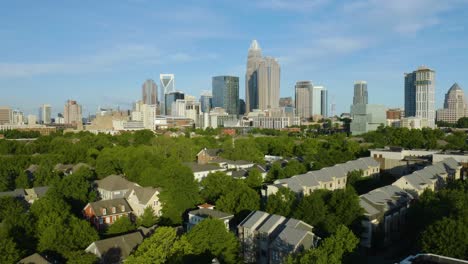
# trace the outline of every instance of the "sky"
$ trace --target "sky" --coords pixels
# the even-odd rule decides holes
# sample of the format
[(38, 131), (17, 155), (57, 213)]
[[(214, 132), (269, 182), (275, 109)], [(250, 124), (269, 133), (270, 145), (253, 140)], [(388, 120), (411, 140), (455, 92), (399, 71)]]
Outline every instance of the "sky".
[(131, 108), (131, 103), (141, 99), (141, 86), (146, 79), (151, 78), (158, 82), (160, 73), (174, 73), (176, 89), (198, 97), (203, 90), (211, 90), (211, 77), (218, 75), (240, 76), (240, 97), (244, 99), (247, 52), (253, 38), (259, 42), (264, 56), (276, 56), (281, 66), (281, 96), (294, 96), (294, 83), (299, 80), (310, 80), (316, 85), (324, 85), (329, 91), (329, 102), (336, 104), (336, 114), (348, 112), (352, 100), (354, 80), (368, 81), (369, 103), (384, 104), (388, 107), (402, 107), (404, 103), (404, 73), (413, 71), (422, 64), (436, 70), (436, 109), (442, 106), (444, 95), (453, 83), (457, 82), (462, 88), (468, 88), (468, 0), (221, 0), (182, 0), (174, 1), (152, 0), (72, 0), (68, 1), (2, 0), (0, 4), (0, 106), (7, 105), (35, 115), (40, 104), (51, 103), (54, 114), (61, 112), (67, 99), (73, 99), (82, 104), (84, 113), (94, 113), (99, 106), (126, 109)]

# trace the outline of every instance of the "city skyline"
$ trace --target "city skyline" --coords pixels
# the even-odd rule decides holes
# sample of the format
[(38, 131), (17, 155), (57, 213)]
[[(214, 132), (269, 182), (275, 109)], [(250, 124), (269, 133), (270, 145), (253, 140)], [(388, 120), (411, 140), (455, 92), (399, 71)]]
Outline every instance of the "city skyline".
[[(132, 103), (141, 97), (141, 82), (149, 78), (157, 80), (160, 73), (171, 72), (178, 76), (178, 89), (197, 96), (211, 87), (211, 76), (231, 75), (240, 77), (240, 98), (245, 98), (245, 52), (252, 39), (258, 39), (265, 53), (277, 57), (281, 68), (281, 97), (294, 95), (294, 85), (297, 80), (311, 80), (328, 88), (330, 98), (335, 98), (336, 113), (347, 112), (353, 92), (350, 87), (355, 80), (366, 79), (371, 87), (372, 102), (383, 103), (389, 107), (402, 107), (404, 102), (402, 77), (405, 71), (425, 65), (437, 71), (436, 109), (442, 107), (445, 92), (455, 82), (466, 88), (468, 81), (461, 63), (468, 59), (462, 45), (467, 38), (463, 14), (468, 4), (463, 1), (413, 1), (411, 5), (404, 1), (379, 2), (377, 1), (351, 2), (344, 6), (338, 6), (331, 1), (287, 1), (261, 1), (253, 3), (236, 4), (210, 1), (196, 5), (192, 3), (152, 3), (142, 0), (114, 4), (98, 3), (94, 6), (71, 6), (55, 2), (34, 3), (26, 10), (17, 3), (6, 3), (4, 10), (9, 10), (0, 17), (0, 37), (4, 40), (0, 45), (0, 88), (5, 92), (0, 100), (0, 105), (8, 105), (27, 114), (37, 114), (37, 106), (46, 102), (52, 106), (54, 117), (69, 97), (78, 101), (83, 105), (83, 114), (94, 113), (99, 106), (130, 109)], [(259, 13), (258, 18), (272, 22), (252, 27), (243, 19)], [(151, 10), (172, 9), (171, 18), (150, 11)], [(428, 12), (416, 12), (423, 3)], [(39, 29), (49, 29), (43, 34), (38, 34)], [(336, 23), (347, 26), (341, 29)], [(32, 23), (32, 17), (38, 18)]]

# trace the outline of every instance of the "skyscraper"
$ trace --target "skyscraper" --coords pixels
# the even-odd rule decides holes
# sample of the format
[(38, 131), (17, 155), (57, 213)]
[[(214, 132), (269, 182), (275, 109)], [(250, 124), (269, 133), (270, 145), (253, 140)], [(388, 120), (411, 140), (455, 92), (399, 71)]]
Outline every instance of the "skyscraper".
[(258, 98), (258, 73), (257, 71), (260, 64), (263, 60), (260, 46), (256, 40), (253, 40), (248, 51), (247, 67), (245, 80), (247, 81), (245, 85), (246, 89), (245, 95), (246, 103), (246, 113), (250, 112), (254, 109), (258, 109), (258, 103), (259, 105)]
[(82, 111), (81, 107), (76, 101), (72, 100), (68, 100), (66, 105), (64, 107), (64, 120), (65, 124), (71, 124), (78, 125), (82, 124)]
[(142, 100), (144, 104), (151, 105), (157, 105), (158, 103), (157, 86), (153, 79), (149, 79), (145, 81), (142, 86)]
[(12, 120), (12, 111), (10, 107), (0, 107), (0, 125), (6, 124), (10, 124)]
[(254, 109), (258, 109), (263, 110), (271, 108), (277, 108), (279, 104), (280, 78), (280, 67), (276, 59), (269, 57), (262, 58), (261, 49), (257, 41), (253, 40), (249, 49), (248, 54), (246, 76), (246, 113), (250, 112)]
[(172, 108), (174, 103), (179, 99), (184, 99), (185, 97), (184, 93), (179, 91), (175, 91), (165, 94), (165, 99), (164, 103), (165, 107), (164, 111), (166, 115), (172, 115)]
[(174, 74), (160, 74), (161, 94), (161, 100), (160, 104), (161, 114), (171, 114), (170, 112), (168, 113), (165, 112), (166, 108), (165, 101), (166, 96), (165, 95), (175, 91), (175, 78)]
[(435, 72), (425, 66), (421, 66), (415, 71), (411, 73), (405, 73), (405, 117), (416, 117), (422, 119), (428, 119), (428, 127), (435, 127)]
[(456, 123), (460, 118), (468, 116), (468, 109), (466, 99), (463, 91), (461, 87), (456, 83), (451, 86), (451, 87), (445, 96), (444, 107), (445, 108), (437, 110), (436, 115), (436, 121), (442, 121), (452, 123)]
[(40, 123), (45, 124), (50, 124), (51, 122), (51, 106), (48, 104), (44, 104), (40, 106), (39, 111), (39, 117)]
[(258, 71), (258, 109), (263, 110), (279, 107), (280, 87), (280, 67), (276, 59), (271, 57), (265, 57), (262, 62), (259, 66)]
[(239, 115), (239, 77), (231, 76), (216, 76), (212, 78), (212, 93), (213, 97), (212, 101), (213, 107), (220, 107), (225, 109), (228, 114), (233, 115)]
[(310, 118), (312, 115), (313, 88), (314, 88), (311, 82), (309, 81), (297, 81), (295, 87), (295, 103), (297, 116), (301, 118)]
[(321, 114), (324, 118), (328, 117), (328, 92), (326, 88), (324, 86), (323, 89), (321, 91)]
[(368, 104), (368, 99), (367, 82), (365, 81), (356, 81), (354, 84), (354, 90), (353, 105), (360, 104)]
[(322, 86), (313, 86), (312, 103), (312, 116), (315, 116), (322, 115), (322, 92), (325, 88)]
[(205, 113), (209, 113), (209, 112), (213, 106), (212, 105), (212, 99), (213, 97), (211, 92), (206, 91), (202, 93), (200, 99), (200, 108), (201, 112)]

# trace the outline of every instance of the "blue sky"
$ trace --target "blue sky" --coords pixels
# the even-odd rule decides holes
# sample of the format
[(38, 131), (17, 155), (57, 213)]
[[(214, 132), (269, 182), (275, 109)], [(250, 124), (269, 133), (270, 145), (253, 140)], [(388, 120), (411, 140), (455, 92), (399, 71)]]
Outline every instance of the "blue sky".
[(281, 96), (294, 96), (294, 83), (298, 80), (311, 80), (314, 84), (326, 86), (338, 113), (348, 111), (352, 100), (353, 84), (354, 80), (368, 80), (369, 103), (381, 103), (391, 107), (403, 106), (403, 73), (414, 70), (420, 65), (426, 65), (436, 70), (436, 93), (437, 107), (441, 107), (444, 94), (455, 81), (463, 88), (468, 88), (468, 0), (355, 0), (346, 1), (320, 0), (205, 0), (183, 1), (130, 0), (112, 1), (63, 1), (5, 0), (0, 3), (0, 105), (9, 105), (29, 113), (36, 113), (40, 104), (47, 103), (52, 104), (54, 113), (62, 112), (65, 101), (70, 98), (77, 100), (82, 104), (85, 112), (95, 112), (98, 106), (130, 108), (131, 103), (141, 98), (141, 86), (146, 78), (158, 79), (160, 73), (174, 73), (176, 77), (176, 89), (198, 97), (202, 90), (211, 90), (211, 77), (217, 75), (235, 75), (240, 77), (240, 96), (244, 97), (244, 79), (247, 51), (252, 39), (257, 39), (265, 55), (277, 57), (281, 66)]

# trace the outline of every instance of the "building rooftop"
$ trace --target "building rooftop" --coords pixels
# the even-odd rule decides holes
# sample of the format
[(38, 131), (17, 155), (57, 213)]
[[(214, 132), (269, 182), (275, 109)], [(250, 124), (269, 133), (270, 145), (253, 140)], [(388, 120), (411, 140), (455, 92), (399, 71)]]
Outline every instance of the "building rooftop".
[(220, 166), (211, 164), (200, 164), (193, 162), (186, 162), (182, 164), (184, 164), (192, 170), (192, 172), (195, 172), (210, 171), (215, 170), (224, 170)]
[(221, 220), (227, 219), (231, 219), (235, 216), (234, 215), (222, 212), (214, 209), (213, 209), (202, 208), (190, 211), (189, 210), (189, 214), (199, 216), (203, 218), (207, 218), (210, 217), (218, 219), (223, 219)]
[[(135, 186), (131, 188), (132, 189), (137, 197), (139, 202), (145, 204), (153, 197), (155, 193), (158, 193), (162, 190), (159, 188)], [(126, 193), (125, 197), (128, 198), (132, 192), (130, 191)]]
[[(118, 199), (106, 200), (102, 200), (95, 202), (89, 203), (89, 204), (92, 208), (96, 216), (113, 215), (113, 214), (128, 213), (132, 212), (132, 208), (130, 206), (124, 198), (116, 198)], [(115, 208), (116, 212), (112, 214), (112, 208)], [(106, 209), (106, 214), (104, 214), (102, 209)], [(123, 210), (122, 211), (122, 206), (124, 206)]]
[(123, 190), (129, 189), (135, 186), (137, 186), (136, 184), (129, 181), (124, 178), (123, 175), (111, 175), (101, 180), (96, 180), (95, 182), (97, 186), (97, 188), (103, 189), (108, 191), (112, 191)]
[(50, 262), (39, 254), (37, 253), (35, 253), (31, 255), (22, 259), (17, 263), (22, 264), (31, 264), (29, 263), (36, 264), (48, 264), (52, 263)]
[(93, 242), (86, 250), (86, 252), (97, 254), (91, 250), (93, 243), (100, 256), (107, 255), (106, 257), (109, 257), (108, 254), (112, 254), (114, 252), (120, 255), (117, 257), (124, 258), (128, 257), (131, 253), (138, 245), (142, 243), (143, 237), (141, 233), (139, 231), (132, 233), (128, 234), (114, 237)]
[(413, 196), (404, 190), (396, 186), (390, 185), (378, 188), (360, 196), (360, 203), (361, 207), (365, 210), (365, 214), (371, 216), (379, 214), (398, 207), (403, 204), (413, 199)]

